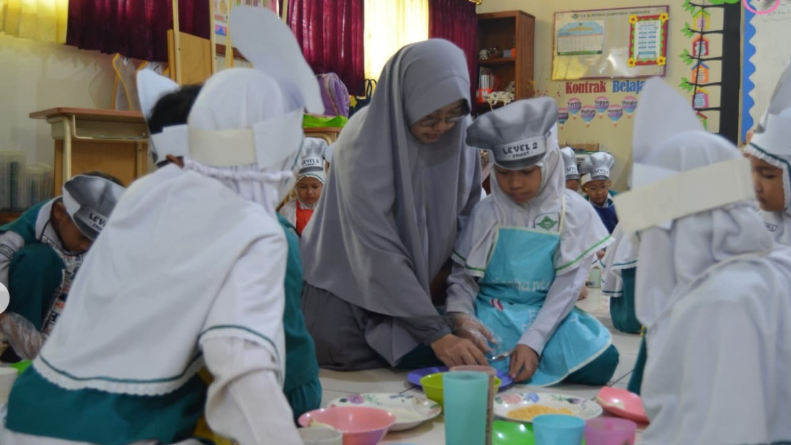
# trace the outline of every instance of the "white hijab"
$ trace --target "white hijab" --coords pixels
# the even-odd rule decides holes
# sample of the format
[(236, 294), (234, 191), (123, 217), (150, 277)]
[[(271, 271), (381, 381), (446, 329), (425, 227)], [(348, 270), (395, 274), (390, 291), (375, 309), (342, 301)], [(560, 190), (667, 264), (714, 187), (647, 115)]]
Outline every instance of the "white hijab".
[[(160, 395), (176, 391), (204, 365), (197, 340), (220, 337), (239, 338), (256, 343), (278, 358), (282, 384), (285, 349), (281, 311), (262, 307), (242, 294), (219, 292), (237, 263), (253, 244), (266, 243), (271, 252), (287, 248), (274, 208), (294, 180), (293, 170), (301, 144), (301, 129), (290, 135), (281, 135), (289, 129), (258, 124), (303, 111), (299, 96), (286, 94), (291, 86), (260, 70), (230, 69), (213, 76), (202, 90), (189, 117), (190, 129), (238, 136), (240, 130), (257, 128), (254, 165), (211, 167), (187, 158), (185, 170), (170, 165), (134, 183), (117, 205), (111, 218), (92, 248), (71, 290), (69, 306), (33, 366), (47, 379), (66, 389), (91, 389), (134, 395)], [(258, 25), (269, 33), (293, 38), (289, 30), (267, 10)], [(229, 150), (228, 144), (204, 145), (202, 154), (209, 159)], [(259, 143), (270, 141), (295, 141), (291, 146)], [(270, 277), (273, 286), (282, 286), (283, 275)], [(270, 61), (281, 70), (289, 64)]]
[[(533, 228), (547, 216), (558, 222), (565, 200), (565, 213), (560, 245), (555, 255), (556, 274), (563, 275), (591, 263), (597, 251), (610, 244), (610, 235), (591, 206), (576, 193), (565, 188), (565, 168), (557, 142), (556, 132), (554, 127), (549, 140), (548, 152), (538, 164), (542, 175), (539, 193), (526, 204), (517, 204), (499, 188), (496, 169), (490, 183), (492, 193), (475, 208), (470, 222), (457, 241), (453, 257), (470, 275), (481, 277), (488, 264), (499, 227), (506, 226)], [(556, 232), (559, 224), (549, 229)]]
[(745, 147), (745, 152), (762, 160), (782, 170), (784, 201), (784, 210), (777, 212), (769, 212), (761, 210), (760, 213), (768, 229), (778, 243), (785, 245), (791, 245), (791, 142), (791, 84), (791, 64), (781, 77), (769, 106), (758, 127), (750, 144)]
[[(189, 126), (201, 130), (216, 131), (252, 128), (256, 123), (264, 121), (270, 116), (279, 116), (295, 109), (296, 105), (285, 95), (276, 81), (265, 73), (256, 69), (239, 68), (222, 71), (213, 77), (207, 82), (196, 101), (189, 118)], [(185, 169), (193, 171), (218, 180), (244, 198), (261, 205), (274, 216), (276, 203), (280, 202), (289, 192), (295, 182), (294, 172), (300, 147), (292, 147), (288, 156), (272, 165), (262, 168), (256, 164), (226, 167), (212, 167), (194, 161), (189, 156), (185, 158)]]
[[(675, 304), (687, 294), (692, 286), (715, 267), (744, 257), (762, 254), (771, 250), (772, 240), (755, 213), (754, 203), (743, 202), (706, 212), (697, 213), (674, 221), (670, 231), (656, 227), (640, 232), (638, 256), (640, 264), (636, 279), (636, 312), (639, 319), (649, 330)], [(647, 164), (681, 172), (733, 159), (740, 159), (741, 155), (734, 145), (721, 137), (701, 131), (681, 133), (661, 145), (646, 160)]]

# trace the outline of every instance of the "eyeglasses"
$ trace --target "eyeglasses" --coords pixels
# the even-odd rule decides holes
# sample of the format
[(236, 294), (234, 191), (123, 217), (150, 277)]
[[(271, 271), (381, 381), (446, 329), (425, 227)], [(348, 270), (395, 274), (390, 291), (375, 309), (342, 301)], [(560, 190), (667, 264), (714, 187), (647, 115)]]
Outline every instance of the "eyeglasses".
[(463, 113), (458, 115), (443, 117), (445, 118), (428, 118), (428, 117), (418, 121), (418, 126), (424, 128), (432, 128), (441, 122), (445, 121), (444, 122), (449, 125), (454, 125), (461, 120), (467, 115)]

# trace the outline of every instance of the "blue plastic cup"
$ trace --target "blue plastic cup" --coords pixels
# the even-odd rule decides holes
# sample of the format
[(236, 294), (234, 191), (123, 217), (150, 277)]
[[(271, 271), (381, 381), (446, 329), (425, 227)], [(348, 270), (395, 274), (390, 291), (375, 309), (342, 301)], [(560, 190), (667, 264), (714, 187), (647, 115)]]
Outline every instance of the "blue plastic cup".
[(489, 375), (480, 372), (461, 371), (445, 373), (443, 377), (443, 381), (446, 443), (456, 445), (480, 445), (486, 442), (486, 432), (488, 397)]
[(584, 420), (578, 417), (567, 415), (560, 415), (552, 414), (536, 416), (533, 420), (533, 429), (536, 445), (579, 445), (581, 444), (586, 424)]

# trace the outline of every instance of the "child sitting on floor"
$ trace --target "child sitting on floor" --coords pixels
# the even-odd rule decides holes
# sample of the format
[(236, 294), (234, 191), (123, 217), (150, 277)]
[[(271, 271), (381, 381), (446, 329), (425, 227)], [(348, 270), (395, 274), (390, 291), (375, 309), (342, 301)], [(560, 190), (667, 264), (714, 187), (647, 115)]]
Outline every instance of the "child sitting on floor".
[(791, 388), (788, 377), (791, 360), (787, 339), (791, 337), (791, 299), (787, 298), (791, 280), (791, 249), (774, 242), (754, 210), (749, 163), (730, 141), (705, 131), (686, 98), (660, 79), (647, 80), (635, 117), (632, 191), (615, 197), (623, 230), (627, 234), (635, 233), (639, 240), (635, 295), (637, 317), (646, 327), (647, 358), (641, 396), (650, 424), (642, 436), (645, 445), (688, 444), (778, 444), (791, 442)]
[(55, 325), (65, 305), (69, 290), (86, 253), (106, 223), (124, 189), (118, 179), (100, 172), (91, 172), (73, 177), (63, 185), (63, 195), (37, 205), (27, 210), (15, 221), (0, 227), (0, 282), (9, 289), (10, 301), (7, 313), (0, 315), (0, 331), (8, 338), (11, 348), (3, 354), (2, 360), (8, 362), (34, 358)]
[(751, 141), (743, 150), (749, 155), (753, 172), (753, 180), (757, 200), (761, 210), (760, 214), (767, 228), (772, 234), (776, 242), (786, 245), (791, 245), (791, 116), (791, 64), (783, 76), (764, 118), (752, 137)]
[(292, 225), (296, 228), (297, 233), (301, 235), (319, 202), (325, 181), (324, 154), (327, 148), (327, 144), (323, 139), (315, 138), (306, 138), (303, 147), (303, 155), (299, 162), (299, 168), (295, 190), (297, 195), (282, 207), (279, 212)]
[(154, 163), (159, 169), (171, 162), (183, 166), (183, 157), (187, 154), (188, 148), (187, 118), (196, 99), (201, 90), (202, 85), (187, 85), (180, 87), (169, 78), (157, 74), (150, 70), (141, 70), (137, 76), (139, 100), (150, 134), (149, 143), (149, 149)]
[[(614, 373), (619, 360), (618, 352), (612, 345), (610, 331), (594, 318), (574, 307), (597, 251), (610, 243), (610, 236), (589, 205), (578, 194), (565, 188), (565, 169), (553, 130), (557, 115), (557, 106), (551, 98), (541, 98), (515, 102), (478, 118), (467, 131), (467, 145), (491, 150), (495, 166), (491, 195), (476, 205), (454, 249), (454, 269), (449, 281), (448, 316), (456, 334), (472, 340), (485, 352), (500, 353), (511, 351), (510, 360), (496, 362), (492, 365), (506, 371), (516, 380), (538, 386), (552, 385), (563, 381), (595, 385), (606, 384)], [(486, 340), (501, 339), (496, 348), (490, 348)]]
[(612, 198), (618, 193), (610, 190), (611, 184), (610, 175), (615, 163), (613, 156), (609, 153), (600, 152), (589, 155), (581, 165), (582, 181), (582, 190), (587, 194), (587, 198), (593, 206), (607, 229), (611, 234), (617, 224), (618, 220)]

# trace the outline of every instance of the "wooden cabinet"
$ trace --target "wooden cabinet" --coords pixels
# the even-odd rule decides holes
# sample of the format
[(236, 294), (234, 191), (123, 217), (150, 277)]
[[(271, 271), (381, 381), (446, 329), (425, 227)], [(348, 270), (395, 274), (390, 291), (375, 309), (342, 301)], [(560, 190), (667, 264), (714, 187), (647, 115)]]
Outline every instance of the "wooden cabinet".
[[(533, 97), (534, 63), (535, 17), (523, 11), (508, 11), (504, 12), (478, 14), (478, 50), (496, 47), (501, 51), (515, 48), (516, 55), (508, 58), (500, 57), (484, 60), (478, 60), (478, 74), (480, 75), (480, 68), (486, 68), (492, 71), (497, 79), (496, 90), (503, 92), (511, 81), (515, 81), (515, 96), (516, 100)], [(488, 111), (490, 107), (488, 103), (478, 103), (475, 111), (482, 112)]]

